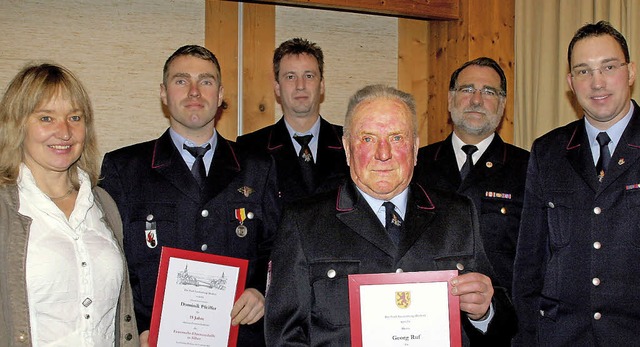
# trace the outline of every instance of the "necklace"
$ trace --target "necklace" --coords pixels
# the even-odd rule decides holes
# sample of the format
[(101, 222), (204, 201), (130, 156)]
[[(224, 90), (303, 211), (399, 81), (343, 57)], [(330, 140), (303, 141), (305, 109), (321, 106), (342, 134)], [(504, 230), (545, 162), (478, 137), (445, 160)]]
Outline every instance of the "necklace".
[(69, 195), (76, 189), (72, 186), (66, 193), (61, 196), (57, 197), (52, 197), (48, 195), (47, 196), (53, 201), (60, 200), (65, 198), (69, 196)]

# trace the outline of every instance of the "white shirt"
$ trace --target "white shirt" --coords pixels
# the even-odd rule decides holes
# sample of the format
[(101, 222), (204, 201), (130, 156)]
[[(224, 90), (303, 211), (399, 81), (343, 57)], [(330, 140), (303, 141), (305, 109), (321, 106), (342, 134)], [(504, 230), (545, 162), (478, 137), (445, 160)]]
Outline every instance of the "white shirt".
[[(463, 165), (466, 161), (466, 153), (462, 150), (462, 146), (466, 145), (453, 131), (452, 136), (452, 143), (458, 166), (458, 169), (461, 170)], [(475, 144), (478, 150), (472, 154), (472, 159), (474, 166), (480, 158), (487, 149), (495, 136), (495, 133), (492, 134), (477, 144)]]
[(84, 172), (78, 172), (81, 184), (74, 208), (68, 220), (63, 212), (37, 187), (31, 171), (23, 164), (20, 169), (18, 183), (20, 207), (18, 212), (33, 219), (30, 227), (26, 260), (26, 279), (33, 346), (115, 346), (115, 318), (118, 299), (123, 279), (123, 263), (120, 252), (112, 233), (103, 222), (103, 213), (94, 202), (89, 176)]

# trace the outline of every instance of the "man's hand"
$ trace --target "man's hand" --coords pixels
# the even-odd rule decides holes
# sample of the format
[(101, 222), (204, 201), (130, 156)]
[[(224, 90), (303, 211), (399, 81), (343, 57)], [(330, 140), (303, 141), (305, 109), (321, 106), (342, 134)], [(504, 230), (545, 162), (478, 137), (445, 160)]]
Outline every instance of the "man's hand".
[(475, 320), (481, 320), (488, 313), (494, 291), (490, 278), (480, 273), (468, 273), (453, 278), (450, 282), (452, 286), (451, 294), (460, 297), (460, 309), (467, 314), (470, 319)]
[(149, 335), (149, 330), (145, 330), (147, 331), (143, 331), (140, 335), (140, 346), (143, 347), (149, 347), (149, 341), (148, 343)]
[(264, 296), (257, 290), (253, 288), (249, 288), (244, 291), (236, 302), (235, 302), (231, 313), (232, 325), (245, 324), (253, 324), (263, 317), (265, 300)]

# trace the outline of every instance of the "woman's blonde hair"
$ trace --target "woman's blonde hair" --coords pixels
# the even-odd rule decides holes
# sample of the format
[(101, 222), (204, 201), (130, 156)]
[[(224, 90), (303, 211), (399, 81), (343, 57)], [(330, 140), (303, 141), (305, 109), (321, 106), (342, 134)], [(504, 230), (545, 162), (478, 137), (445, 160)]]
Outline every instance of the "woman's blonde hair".
[(93, 187), (97, 184), (99, 175), (98, 159), (99, 155), (94, 124), (94, 116), (90, 100), (86, 91), (79, 79), (69, 70), (59, 65), (48, 63), (32, 64), (25, 67), (13, 78), (0, 102), (0, 186), (15, 184), (18, 177), (20, 164), (24, 161), (24, 142), (28, 117), (40, 106), (56, 97), (67, 98), (75, 108), (81, 110), (85, 121), (85, 140), (83, 150), (80, 157), (69, 169), (70, 177), (74, 186), (79, 187), (78, 174), (77, 168), (80, 168), (88, 173)]

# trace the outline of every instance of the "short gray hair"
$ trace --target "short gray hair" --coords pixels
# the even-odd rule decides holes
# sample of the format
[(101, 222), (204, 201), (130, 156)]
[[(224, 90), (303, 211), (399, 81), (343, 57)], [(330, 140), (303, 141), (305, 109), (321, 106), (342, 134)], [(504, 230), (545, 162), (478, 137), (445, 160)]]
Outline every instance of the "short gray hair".
[(373, 85), (369, 85), (364, 87), (351, 96), (348, 104), (348, 108), (345, 116), (344, 129), (344, 135), (347, 139), (350, 136), (353, 114), (358, 105), (365, 101), (380, 98), (395, 99), (400, 101), (405, 104), (411, 113), (412, 123), (412, 132), (415, 138), (417, 135), (417, 120), (415, 100), (412, 95), (392, 87), (381, 84), (377, 84)]

